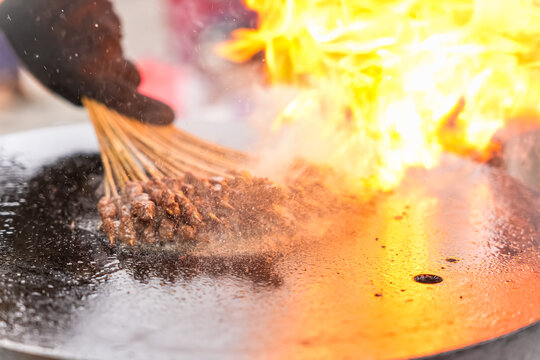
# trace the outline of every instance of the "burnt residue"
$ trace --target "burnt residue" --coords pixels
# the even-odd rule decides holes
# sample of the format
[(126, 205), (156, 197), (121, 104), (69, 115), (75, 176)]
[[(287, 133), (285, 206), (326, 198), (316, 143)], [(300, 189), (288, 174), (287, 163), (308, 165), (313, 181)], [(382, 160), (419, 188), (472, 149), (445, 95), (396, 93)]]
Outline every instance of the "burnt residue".
[(99, 158), (94, 155), (77, 155), (43, 168), (29, 179), (24, 178), (25, 170), (15, 164), (6, 167), (0, 175), (0, 195), (2, 199), (0, 210), (4, 215), (0, 219), (0, 227), (10, 230), (0, 234), (0, 274), (5, 285), (0, 287), (0, 320), (3, 335), (13, 339), (23, 339), (38, 330), (42, 335), (41, 340), (43, 345), (47, 345), (47, 338), (54, 338), (55, 333), (68, 325), (72, 310), (87, 296), (93, 292), (105, 272), (102, 266), (110, 261), (110, 252), (102, 245), (98, 235), (71, 225), (94, 207), (95, 195), (101, 169)]
[(60, 160), (52, 165), (42, 168), (37, 174), (27, 181), (26, 190), (20, 197), (24, 199), (14, 213), (13, 220), (14, 234), (8, 239), (14, 252), (24, 254), (24, 258), (28, 261), (38, 261), (42, 263), (46, 263), (49, 268), (57, 270), (65, 270), (67, 263), (77, 263), (81, 261), (86, 264), (108, 255), (100, 245), (100, 235), (88, 230), (81, 230), (77, 223), (84, 218), (88, 219), (94, 213), (97, 199), (96, 192), (101, 180), (101, 163), (97, 155), (76, 155)]
[(414, 281), (419, 283), (426, 284), (435, 284), (443, 282), (443, 278), (437, 275), (429, 274), (419, 274), (421, 275), (417, 275), (414, 277)]

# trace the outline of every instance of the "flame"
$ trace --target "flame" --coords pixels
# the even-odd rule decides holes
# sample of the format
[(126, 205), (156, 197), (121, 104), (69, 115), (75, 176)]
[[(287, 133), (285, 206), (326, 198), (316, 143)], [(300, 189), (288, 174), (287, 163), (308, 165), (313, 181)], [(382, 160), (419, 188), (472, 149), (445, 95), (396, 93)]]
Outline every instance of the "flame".
[(494, 145), (491, 139), (507, 120), (524, 113), (537, 113), (540, 109), (540, 0), (363, 0), (246, 0), (246, 5), (259, 14), (258, 28), (236, 30), (229, 41), (217, 48), (220, 54), (233, 61), (244, 62), (263, 50), (270, 84), (286, 83), (298, 87), (299, 93), (274, 122), (274, 130), (286, 126), (299, 126), (303, 129), (317, 129), (317, 139), (331, 145), (323, 159), (369, 188), (380, 190), (390, 190), (401, 181), (407, 168), (418, 166), (429, 168), (437, 165), (442, 152), (447, 151), (487, 158)]

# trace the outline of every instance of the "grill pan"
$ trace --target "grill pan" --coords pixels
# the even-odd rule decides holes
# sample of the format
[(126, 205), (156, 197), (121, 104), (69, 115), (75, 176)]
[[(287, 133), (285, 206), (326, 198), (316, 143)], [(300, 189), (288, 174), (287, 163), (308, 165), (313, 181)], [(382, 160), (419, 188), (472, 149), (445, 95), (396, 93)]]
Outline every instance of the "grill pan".
[[(37, 130), (0, 138), (0, 342), (3, 358), (176, 359), (280, 359), (284, 358), (315, 359), (392, 359), (430, 357), (436, 359), (531, 359), (540, 357), (540, 195), (497, 169), (449, 156), (434, 170), (411, 170), (403, 184), (392, 193), (376, 196), (359, 214), (335, 224), (313, 224), (314, 233), (291, 242), (242, 244), (242, 249), (226, 244), (205, 254), (188, 251), (138, 250), (111, 247), (97, 229), (96, 192), (100, 182), (101, 166), (90, 126), (81, 125)], [(414, 281), (421, 274), (437, 275), (443, 281), (432, 285)]]

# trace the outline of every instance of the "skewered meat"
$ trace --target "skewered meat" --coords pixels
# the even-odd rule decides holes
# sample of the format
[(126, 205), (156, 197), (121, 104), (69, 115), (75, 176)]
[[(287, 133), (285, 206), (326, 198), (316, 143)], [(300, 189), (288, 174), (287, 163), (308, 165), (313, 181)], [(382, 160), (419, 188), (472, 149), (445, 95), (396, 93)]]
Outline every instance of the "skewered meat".
[(130, 182), (122, 189), (121, 196), (114, 198), (105, 197), (100, 200), (98, 208), (102, 218), (102, 229), (112, 242), (117, 241), (131, 245), (158, 242), (162, 244), (174, 242), (179, 243), (204, 238), (203, 234), (216, 233), (234, 236), (255, 236), (273, 232), (282, 232), (289, 226), (277, 208), (283, 203), (284, 197), (282, 190), (266, 179), (252, 178), (245, 174), (235, 176), (232, 180), (218, 179), (205, 180), (188, 174), (183, 179), (164, 179), (160, 181), (138, 182)]

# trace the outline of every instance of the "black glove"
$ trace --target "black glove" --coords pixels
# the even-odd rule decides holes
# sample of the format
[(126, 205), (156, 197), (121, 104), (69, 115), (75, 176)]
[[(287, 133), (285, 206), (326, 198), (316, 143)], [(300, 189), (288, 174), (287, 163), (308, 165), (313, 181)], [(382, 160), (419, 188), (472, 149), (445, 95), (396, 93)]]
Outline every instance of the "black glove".
[(144, 123), (164, 125), (169, 124), (174, 120), (174, 112), (170, 107), (156, 100), (140, 94), (137, 89), (141, 81), (139, 72), (133, 64), (124, 58), (120, 42), (122, 34), (120, 22), (108, 0), (5, 0), (0, 6), (0, 25), (18, 56), (32, 74), (48, 88), (79, 106), (83, 97), (91, 98), (124, 115), (135, 118)]

